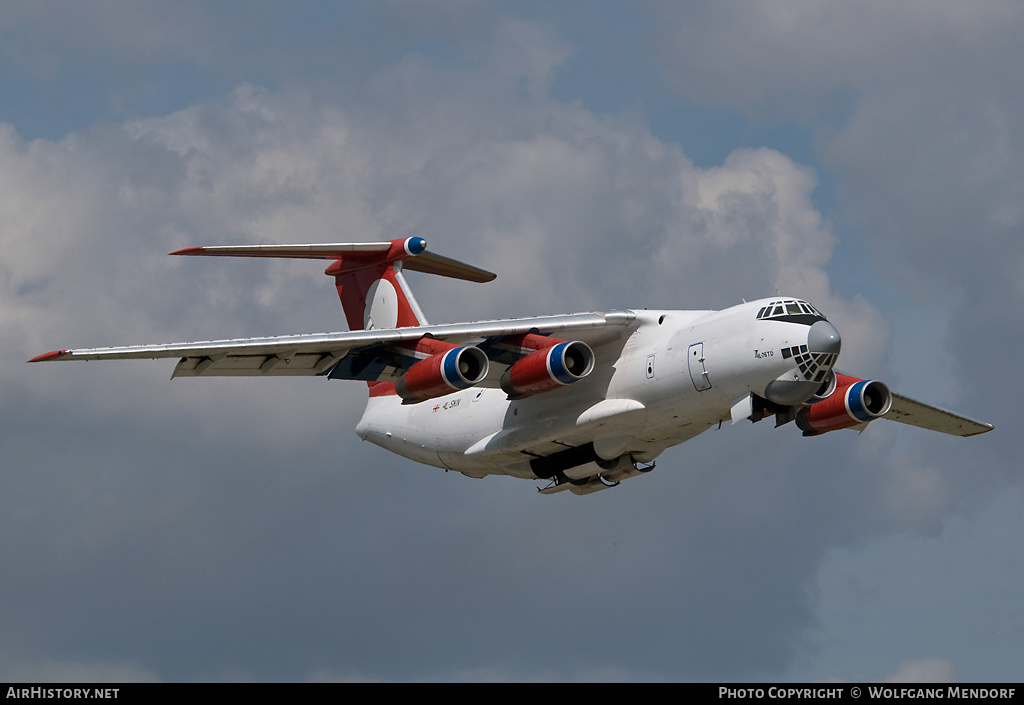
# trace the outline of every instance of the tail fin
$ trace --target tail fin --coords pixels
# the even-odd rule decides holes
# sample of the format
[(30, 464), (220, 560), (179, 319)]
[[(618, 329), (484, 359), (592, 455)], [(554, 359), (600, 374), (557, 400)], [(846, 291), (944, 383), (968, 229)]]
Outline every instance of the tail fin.
[(477, 282), (486, 282), (495, 279), (495, 274), (449, 258), (426, 252), (426, 241), (418, 236), (386, 242), (285, 245), (266, 245), (188, 248), (171, 253), (177, 255), (256, 257), (333, 260), (324, 273), (334, 278), (350, 330), (394, 328), (426, 324), (426, 320), (402, 273), (402, 268)]

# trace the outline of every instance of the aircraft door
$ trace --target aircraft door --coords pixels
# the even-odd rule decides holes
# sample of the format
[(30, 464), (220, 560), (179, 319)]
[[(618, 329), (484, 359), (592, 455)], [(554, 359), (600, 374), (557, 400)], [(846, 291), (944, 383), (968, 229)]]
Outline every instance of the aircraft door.
[(705, 365), (705, 361), (703, 347), (703, 342), (689, 345), (687, 354), (688, 368), (691, 379), (697, 391), (704, 391), (711, 388), (711, 385)]

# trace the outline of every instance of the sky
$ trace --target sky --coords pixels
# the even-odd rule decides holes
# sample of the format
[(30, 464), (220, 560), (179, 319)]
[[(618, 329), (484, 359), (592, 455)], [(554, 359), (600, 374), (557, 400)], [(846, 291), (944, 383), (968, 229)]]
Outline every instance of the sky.
[[(1024, 666), (1024, 498), (1017, 351), (1024, 342), (1024, 7), (1015, 2), (525, 2), (444, 0), (352, 2), (35, 1), (0, 4), (0, 531), (0, 681), (1017, 681)], [(530, 482), (497, 476), (477, 481), (394, 457), (354, 435), (367, 392), (360, 383), (301, 378), (173, 380), (168, 361), (24, 364), (52, 349), (344, 330), (332, 282), (311, 262), (180, 261), (166, 252), (199, 245), (389, 240), (418, 235), (435, 251), (498, 273), (487, 285), (408, 275), (430, 321), (443, 322), (626, 308), (716, 309), (781, 292), (811, 300), (843, 333), (842, 371), (885, 381), (897, 392), (995, 424), (995, 432), (964, 440), (887, 422), (806, 439), (792, 426), (729, 424), (663, 453), (654, 472), (592, 496), (539, 496)]]

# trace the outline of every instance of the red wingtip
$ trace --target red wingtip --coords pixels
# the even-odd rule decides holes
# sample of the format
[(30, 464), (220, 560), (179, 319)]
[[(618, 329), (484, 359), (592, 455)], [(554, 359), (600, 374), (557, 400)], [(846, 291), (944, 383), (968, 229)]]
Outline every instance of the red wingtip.
[(31, 363), (56, 359), (64, 355), (69, 351), (65, 350), (59, 350), (46, 353), (33, 358), (27, 362)]
[(171, 255), (185, 255), (194, 254), (202, 252), (206, 248), (202, 247), (191, 247), (168, 253)]

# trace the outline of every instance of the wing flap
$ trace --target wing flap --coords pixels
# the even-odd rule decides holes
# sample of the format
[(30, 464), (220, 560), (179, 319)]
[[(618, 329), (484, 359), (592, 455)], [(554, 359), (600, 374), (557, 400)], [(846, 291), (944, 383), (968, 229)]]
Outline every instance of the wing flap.
[(925, 404), (893, 392), (891, 409), (882, 417), (902, 423), (947, 434), (964, 437), (976, 435), (993, 430), (995, 426), (959, 415), (947, 410)]
[(207, 357), (182, 357), (172, 373), (172, 377), (253, 376), (313, 376), (322, 374), (341, 359), (342, 353), (306, 353), (296, 354), (289, 351), (283, 351), (275, 355), (252, 354), (242, 354)]

